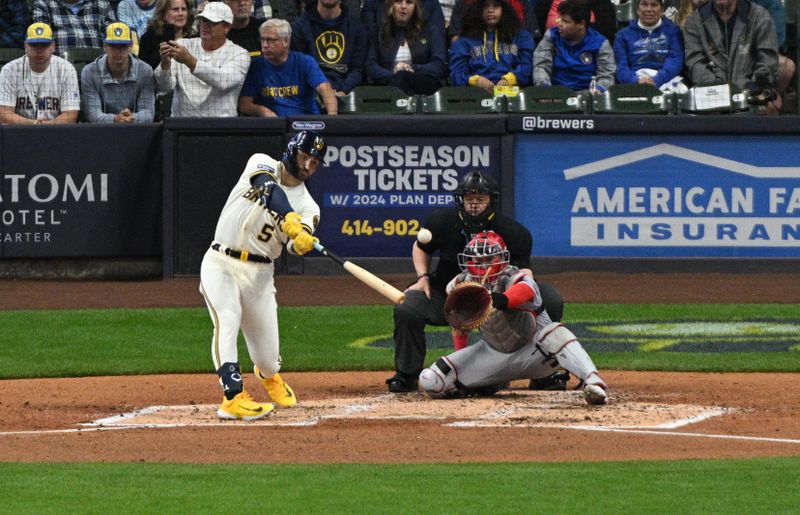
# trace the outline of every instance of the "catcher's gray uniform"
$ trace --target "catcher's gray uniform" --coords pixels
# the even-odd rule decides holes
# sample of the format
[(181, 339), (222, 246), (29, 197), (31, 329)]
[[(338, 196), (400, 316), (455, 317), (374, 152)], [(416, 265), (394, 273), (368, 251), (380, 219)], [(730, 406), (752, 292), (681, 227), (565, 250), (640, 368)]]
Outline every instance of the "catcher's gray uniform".
[[(437, 398), (462, 396), (472, 392), (495, 391), (512, 380), (542, 378), (551, 375), (555, 369), (561, 366), (579, 378), (584, 383), (584, 396), (589, 404), (604, 404), (606, 400), (606, 386), (591, 359), (580, 344), (574, 334), (561, 324), (552, 322), (546, 311), (541, 308), (541, 298), (538, 286), (532, 278), (510, 265), (503, 272), (492, 288), (497, 292), (504, 292), (513, 286), (522, 283), (531, 289), (531, 298), (511, 309), (517, 313), (494, 312), (487, 323), (481, 326), (481, 339), (475, 344), (438, 359), (432, 366), (423, 370), (419, 377), (419, 384), (428, 395)], [(507, 341), (508, 328), (518, 335), (525, 334), (528, 338), (516, 345)], [(447, 289), (449, 293), (458, 282), (477, 279), (464, 272), (452, 280)], [(526, 320), (524, 314), (534, 319)]]

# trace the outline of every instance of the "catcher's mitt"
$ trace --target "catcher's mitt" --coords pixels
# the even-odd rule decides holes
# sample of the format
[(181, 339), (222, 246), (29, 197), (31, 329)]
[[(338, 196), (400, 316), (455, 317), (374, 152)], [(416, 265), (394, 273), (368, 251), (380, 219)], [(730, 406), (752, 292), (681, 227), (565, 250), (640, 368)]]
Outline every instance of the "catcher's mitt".
[(477, 282), (465, 281), (457, 285), (447, 297), (444, 307), (445, 317), (451, 327), (467, 331), (480, 327), (493, 311), (491, 294), (487, 288)]

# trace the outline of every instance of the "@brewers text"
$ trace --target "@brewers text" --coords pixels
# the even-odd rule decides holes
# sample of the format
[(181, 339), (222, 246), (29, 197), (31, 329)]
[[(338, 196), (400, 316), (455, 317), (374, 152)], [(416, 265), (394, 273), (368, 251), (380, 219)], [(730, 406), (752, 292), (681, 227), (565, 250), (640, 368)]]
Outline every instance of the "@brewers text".
[(345, 219), (342, 224), (341, 229), (341, 233), (348, 236), (370, 236), (374, 234), (389, 236), (416, 236), (421, 226), (420, 221), (415, 219), (406, 220), (404, 219), (387, 219), (374, 225), (369, 219), (354, 219), (356, 220)]

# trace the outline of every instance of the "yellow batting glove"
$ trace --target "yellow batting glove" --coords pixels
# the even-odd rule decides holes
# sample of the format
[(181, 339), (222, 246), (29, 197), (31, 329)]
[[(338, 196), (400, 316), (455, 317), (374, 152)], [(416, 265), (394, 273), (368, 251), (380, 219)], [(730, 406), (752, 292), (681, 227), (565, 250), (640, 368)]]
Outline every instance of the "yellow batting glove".
[(280, 229), (291, 238), (295, 239), (300, 233), (304, 232), (300, 215), (293, 211), (291, 211), (285, 215), (284, 220), (281, 224)]
[(304, 255), (314, 248), (314, 243), (319, 241), (318, 238), (313, 237), (312, 235), (305, 231), (304, 230), (293, 239), (295, 253), (299, 255)]

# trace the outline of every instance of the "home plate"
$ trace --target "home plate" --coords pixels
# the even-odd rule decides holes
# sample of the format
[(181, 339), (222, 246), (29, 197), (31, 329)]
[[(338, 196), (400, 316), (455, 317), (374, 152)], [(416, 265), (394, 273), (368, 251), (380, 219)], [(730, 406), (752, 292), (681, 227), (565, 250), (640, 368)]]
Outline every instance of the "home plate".
[(684, 404), (633, 402), (611, 396), (608, 404), (603, 406), (588, 406), (579, 392), (541, 392), (525, 390), (503, 391), (492, 397), (439, 400), (431, 399), (421, 393), (401, 395), (387, 394), (372, 396), (301, 401), (297, 406), (289, 409), (276, 409), (263, 419), (249, 422), (219, 420), (216, 414), (217, 405), (197, 405), (153, 406), (127, 413), (105, 417), (83, 425), (96, 427), (119, 428), (157, 428), (199, 426), (231, 427), (240, 426), (313, 426), (328, 420), (412, 420), (438, 422), (448, 427), (555, 427), (637, 429), (667, 429), (680, 427), (730, 413), (732, 409)]

